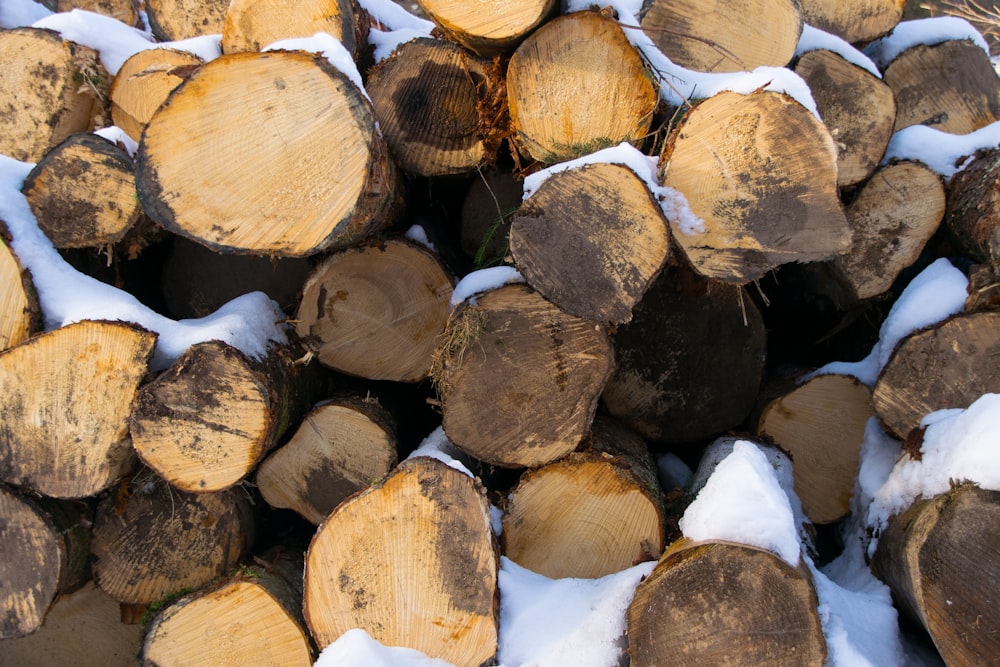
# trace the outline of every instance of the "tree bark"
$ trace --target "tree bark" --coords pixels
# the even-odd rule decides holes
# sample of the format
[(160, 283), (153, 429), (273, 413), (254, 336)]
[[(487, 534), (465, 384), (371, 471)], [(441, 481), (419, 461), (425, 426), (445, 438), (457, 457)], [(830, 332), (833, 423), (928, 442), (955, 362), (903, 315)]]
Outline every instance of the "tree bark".
[(390, 225), (402, 204), (396, 171), (379, 136), (370, 103), (350, 80), (321, 56), (298, 51), (289, 52), (243, 53), (221, 56), (195, 71), (168, 99), (146, 126), (137, 156), (137, 184), (143, 208), (150, 217), (169, 230), (223, 252), (300, 257), (355, 243)]
[(573, 158), (626, 141), (639, 146), (649, 132), (658, 102), (658, 93), (647, 74), (644, 63), (616, 21), (597, 12), (584, 11), (561, 16), (546, 23), (522, 43), (511, 57), (507, 72), (507, 94), (514, 141), (518, 149), (537, 161), (548, 164)]
[(130, 423), (135, 450), (141, 460), (176, 488), (188, 492), (222, 491), (241, 481), (313, 403), (322, 385), (313, 369), (296, 362), (299, 350), (289, 346), (272, 346), (265, 358), (254, 360), (222, 341), (208, 341), (190, 346), (173, 365), (140, 390), (131, 412)]
[(418, 38), (398, 46), (390, 57), (376, 65), (368, 74), (366, 86), (393, 159), (402, 170), (414, 175), (429, 177), (468, 173), (493, 160), (506, 130), (503, 82), (498, 64), (475, 56), (453, 43), (432, 38)]
[(554, 13), (558, 12), (559, 3), (554, 0), (514, 0), (500, 4), (486, 0), (418, 0), (420, 7), (449, 39), (482, 56), (489, 57), (512, 51), (522, 39), (537, 28)]
[(377, 245), (350, 248), (331, 255), (312, 272), (302, 289), (302, 297), (296, 317), (296, 331), (322, 364), (348, 374), (369, 379), (417, 382), (427, 377), (436, 345), (446, 325), (454, 279), (437, 257), (425, 247), (404, 239), (391, 239)]
[(627, 167), (617, 164), (595, 164), (552, 174), (519, 209), (512, 219), (509, 237), (510, 249), (515, 265), (531, 286), (553, 303), (573, 315), (601, 322), (621, 323), (632, 319), (632, 310), (666, 262), (670, 251), (670, 233), (666, 219), (643, 181)]
[(815, 524), (833, 523), (850, 512), (850, 501), (858, 474), (860, 448), (863, 442), (866, 424), (874, 414), (870, 389), (851, 376), (839, 375), (819, 375), (768, 402), (757, 425), (757, 435), (768, 439), (790, 455), (793, 461), (794, 487), (808, 518)]
[(0, 99), (8, 100), (0, 116), (0, 153), (25, 162), (37, 162), (50, 149), (73, 133), (90, 131), (103, 125), (100, 119), (106, 112), (108, 90), (110, 78), (99, 61), (97, 51), (62, 39), (59, 34), (48, 30), (24, 27), (0, 31)]
[(112, 81), (110, 89), (110, 112), (112, 121), (136, 142), (140, 141), (143, 129), (171, 92), (205, 62), (201, 58), (189, 52), (172, 49), (153, 48), (139, 51), (126, 59)]
[(319, 32), (327, 33), (342, 43), (346, 50), (355, 57), (357, 53), (355, 38), (354, 11), (350, 0), (299, 0), (291, 12), (287, 3), (280, 0), (233, 0), (228, 3), (222, 28), (221, 51), (226, 54), (242, 52), (257, 52), (277, 41), (290, 38), (310, 37)]
[(1000, 622), (992, 584), (1000, 575), (1000, 492), (981, 489), (970, 484), (963, 484), (942, 495), (917, 501), (905, 512), (890, 519), (888, 527), (879, 538), (872, 564), (874, 573), (891, 588), (896, 605), (926, 628), (945, 663), (951, 667), (968, 667), (1000, 664)]
[(980, 153), (948, 182), (945, 225), (966, 255), (979, 262), (988, 262), (995, 268), (1000, 268), (1000, 147)]
[(590, 429), (600, 394), (611, 370), (612, 353), (607, 334), (601, 325), (567, 314), (525, 285), (506, 285), (476, 297), (475, 303), (466, 301), (453, 311), (438, 351), (434, 376), (441, 399), (444, 432), (459, 449), (481, 461), (507, 467), (535, 467), (551, 462), (575, 450)]
[(0, 351), (13, 347), (25, 341), (33, 334), (40, 330), (42, 321), (40, 305), (30, 275), (22, 266), (8, 244), (8, 238), (4, 233), (0, 222), (0, 283), (6, 287), (0, 291)]
[(817, 667), (825, 664), (827, 652), (818, 609), (818, 600), (809, 575), (803, 566), (794, 568), (775, 554), (753, 547), (721, 542), (691, 543), (684, 540), (668, 549), (651, 574), (639, 584), (627, 612), (627, 628), (631, 666), (636, 667), (667, 665), (811, 665)]
[(646, 0), (640, 24), (643, 30), (672, 62), (685, 68), (703, 72), (735, 72), (750, 71), (761, 66), (783, 67), (791, 61), (802, 31), (803, 23), (799, 3), (794, 0), (747, 0), (731, 3), (706, 2), (702, 0)]
[(867, 179), (874, 172), (885, 152), (893, 132), (896, 114), (896, 103), (891, 88), (877, 76), (832, 51), (817, 49), (801, 55), (793, 68), (808, 84), (820, 114), (837, 147), (837, 185), (841, 188), (853, 186)]
[(994, 361), (1000, 353), (1000, 312), (986, 311), (956, 315), (942, 322), (912, 333), (899, 342), (883, 369), (874, 387), (873, 396), (875, 411), (886, 428), (903, 441), (916, 428), (927, 414), (944, 408), (965, 408), (983, 394), (1000, 391), (1000, 369)]
[(274, 507), (292, 509), (312, 523), (318, 525), (346, 498), (368, 487), (371, 483), (384, 477), (397, 464), (396, 429), (393, 418), (376, 400), (358, 396), (345, 396), (322, 402), (310, 411), (287, 444), (275, 451), (260, 465), (256, 478), (257, 485), (265, 501)]
[(172, 596), (200, 588), (233, 568), (246, 553), (253, 538), (253, 521), (249, 498), (243, 490), (235, 489), (214, 493), (190, 494), (178, 491), (148, 470), (141, 470), (128, 480), (122, 482), (116, 492), (105, 496), (98, 505), (91, 543), (92, 565), (95, 582), (107, 593), (124, 605), (146, 606)]
[(686, 444), (710, 438), (738, 425), (750, 414), (760, 390), (766, 353), (767, 334), (761, 314), (743, 287), (706, 280), (685, 266), (668, 267), (656, 280), (635, 309), (632, 321), (619, 327), (611, 337), (614, 350), (614, 370), (602, 394), (606, 409), (642, 436), (661, 443)]
[(831, 136), (820, 120), (793, 99), (781, 93), (760, 91), (747, 95), (724, 91), (695, 105), (681, 121), (661, 155), (660, 181), (684, 194), (692, 211), (702, 222), (703, 230), (684, 229), (680, 220), (671, 220), (674, 238), (697, 271), (716, 280), (745, 284), (761, 277), (783, 263), (823, 261), (847, 250), (851, 235), (837, 191), (837, 153)]
[(502, 537), (504, 555), (527, 569), (550, 578), (597, 578), (618, 572), (639, 563), (658, 558), (664, 546), (663, 497), (657, 481), (655, 464), (644, 441), (640, 437), (608, 418), (597, 418), (594, 423), (590, 441), (583, 450), (525, 473), (506, 497)]
[(149, 25), (152, 32), (159, 41), (176, 41), (206, 35), (223, 33), (225, 16), (230, 0), (145, 0), (145, 8)]
[(840, 0), (836, 3), (825, 0), (800, 0), (805, 22), (820, 29), (840, 37), (850, 43), (863, 43), (871, 41), (890, 32), (902, 18), (904, 0)]
[(494, 657), (497, 647), (498, 600), (498, 558), (489, 519), (489, 503), (479, 482), (435, 459), (420, 457), (403, 461), (390, 476), (338, 506), (317, 530), (306, 556), (304, 592), (304, 614), (312, 635), (321, 649), (349, 630), (360, 627), (385, 645), (410, 647), (460, 667), (478, 667)]
[(84, 321), (45, 333), (0, 353), (0, 411), (4, 416), (4, 426), (0, 431), (0, 481), (24, 487), (52, 497), (79, 498), (94, 495), (120, 479), (135, 462), (128, 431), (128, 415), (141, 380), (145, 377), (156, 338), (155, 334), (124, 323)]

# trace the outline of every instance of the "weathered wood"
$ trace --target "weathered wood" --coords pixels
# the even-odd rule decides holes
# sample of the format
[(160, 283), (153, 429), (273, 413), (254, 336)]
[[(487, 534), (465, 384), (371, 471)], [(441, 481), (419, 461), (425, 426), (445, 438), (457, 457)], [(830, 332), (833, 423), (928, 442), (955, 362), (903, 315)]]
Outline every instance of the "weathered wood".
[(625, 141), (639, 145), (649, 132), (658, 100), (658, 93), (646, 71), (644, 63), (616, 21), (599, 13), (584, 11), (561, 16), (546, 23), (523, 42), (511, 56), (507, 71), (507, 94), (514, 141), (518, 149), (537, 161), (549, 164), (580, 156)]
[(823, 261), (847, 250), (851, 235), (837, 191), (837, 152), (829, 132), (819, 119), (791, 97), (777, 92), (760, 91), (746, 95), (726, 91), (699, 102), (684, 116), (661, 155), (660, 181), (684, 194), (692, 211), (702, 222), (703, 230), (684, 230), (672, 219), (673, 237), (697, 271), (716, 280), (746, 284), (784, 263)]
[(559, 307), (574, 315), (602, 322), (621, 323), (632, 318), (632, 310), (667, 260), (670, 250), (670, 234), (667, 220), (645, 184), (635, 173), (623, 165), (603, 163), (558, 172), (548, 177), (512, 218), (509, 236), (510, 249), (515, 265), (531, 286)]
[(664, 546), (663, 497), (657, 481), (655, 464), (644, 441), (634, 433), (609, 418), (597, 418), (594, 423), (590, 440), (582, 451), (572, 453), (562, 459), (526, 472), (506, 497), (502, 536), (504, 555), (523, 567), (550, 578), (597, 578), (618, 572), (641, 562), (658, 558)]
[(748, 416), (756, 401), (763, 375), (767, 336), (761, 314), (743, 287), (709, 281), (683, 266), (669, 267), (661, 273), (634, 310), (632, 321), (619, 327), (612, 336), (615, 360), (614, 370), (603, 392), (605, 409), (643, 436), (658, 442), (678, 444), (691, 443), (718, 435), (738, 425)]
[(873, 389), (874, 409), (884, 425), (900, 439), (905, 439), (927, 414), (944, 408), (965, 408), (983, 394), (1000, 391), (1000, 369), (995, 361), (1000, 352), (1000, 312), (983, 311), (956, 315), (941, 322), (915, 332), (901, 340), (886, 363)]
[(489, 57), (513, 50), (524, 37), (536, 29), (559, 8), (557, 0), (510, 0), (501, 4), (486, 0), (418, 0), (420, 7), (449, 39), (481, 55)]
[(331, 255), (314, 270), (302, 289), (302, 297), (296, 316), (296, 331), (321, 363), (331, 368), (356, 376), (370, 379), (415, 382), (427, 377), (438, 340), (446, 325), (454, 280), (436, 255), (423, 246), (405, 239), (391, 239), (376, 245), (350, 248)]
[(981, 489), (970, 484), (964, 484), (934, 498), (918, 500), (905, 512), (890, 519), (887, 529), (880, 535), (872, 564), (874, 573), (890, 587), (896, 605), (926, 628), (945, 663), (951, 667), (975, 667), (1000, 664), (1000, 618), (995, 601), (995, 583), (1000, 574), (1000, 492)]
[(399, 211), (402, 194), (395, 169), (378, 134), (371, 106), (359, 88), (321, 56), (299, 51), (225, 54), (201, 67), (177, 88), (146, 126), (136, 159), (137, 185), (144, 211), (163, 227), (223, 252), (243, 252), (280, 256), (308, 256), (329, 248), (353, 244), (387, 226)]
[(474, 303), (465, 301), (453, 310), (436, 359), (435, 378), (441, 399), (444, 432), (457, 447), (478, 460), (507, 467), (530, 467), (544, 465), (573, 451), (589, 431), (600, 394), (612, 368), (612, 349), (603, 325), (568, 314), (525, 285), (506, 285), (477, 296)]
[(292, 509), (313, 524), (320, 524), (333, 509), (348, 497), (387, 475), (397, 462), (395, 423), (390, 414), (374, 399), (357, 396), (343, 396), (320, 403), (306, 414), (301, 424), (288, 442), (272, 453), (259, 467), (256, 478), (257, 487), (266, 502), (275, 507)]
[(4, 235), (0, 232), (0, 283), (6, 287), (0, 291), (0, 351), (13, 347), (26, 340), (41, 328), (41, 309), (30, 275), (22, 266), (10, 247)]
[(226, 10), (230, 0), (143, 0), (151, 32), (159, 41), (170, 41), (181, 40), (204, 35), (221, 34), (223, 30)]
[(110, 113), (113, 122), (135, 141), (139, 142), (143, 130), (153, 115), (173, 90), (204, 62), (201, 58), (189, 52), (172, 49), (153, 48), (140, 51), (126, 59), (112, 81), (110, 89)]
[(411, 174), (430, 177), (471, 172), (494, 159), (504, 131), (503, 80), (497, 64), (469, 53), (454, 43), (430, 38), (419, 38), (399, 45), (389, 58), (377, 64), (368, 74), (366, 85), (381, 129), (397, 166)]
[(944, 218), (946, 226), (964, 253), (976, 261), (988, 262), (995, 267), (1000, 267), (1000, 148), (983, 151), (950, 179), (947, 188), (947, 206)]
[(795, 71), (806, 81), (817, 105), (817, 109), (837, 148), (837, 185), (841, 188), (852, 186), (868, 178), (878, 166), (892, 136), (896, 115), (896, 104), (891, 88), (877, 76), (832, 51), (817, 49), (801, 55), (795, 65)]
[(246, 553), (253, 538), (253, 523), (249, 497), (243, 490), (235, 489), (214, 493), (189, 494), (174, 489), (150, 471), (142, 469), (101, 500), (95, 516), (91, 546), (94, 580), (104, 591), (123, 604), (144, 606), (187, 591), (197, 589), (230, 571)]
[(385, 645), (411, 647), (460, 667), (479, 667), (493, 658), (497, 648), (498, 600), (498, 558), (489, 519), (489, 506), (483, 487), (475, 480), (435, 459), (419, 457), (403, 461), (390, 476), (338, 506), (319, 528), (306, 555), (304, 587), (304, 614), (313, 637), (321, 649), (349, 630), (359, 626)]
[(747, 0), (723, 3), (700, 0), (646, 0), (640, 23), (643, 30), (672, 62), (685, 68), (705, 72), (731, 72), (750, 71), (761, 66), (783, 67), (791, 61), (802, 31), (803, 21), (799, 4), (796, 0)]
[(155, 334), (125, 323), (82, 321), (39, 335), (0, 354), (0, 409), (5, 425), (0, 431), (0, 480), (58, 498), (79, 498), (94, 495), (120, 479), (135, 462), (128, 431), (128, 415), (140, 383), (144, 379), (156, 338)]
[(266, 356), (255, 360), (222, 341), (208, 341), (190, 346), (168, 369), (142, 388), (136, 397), (129, 420), (135, 450), (141, 460), (176, 488), (189, 492), (219, 491), (233, 486), (249, 474), (283, 435), (313, 403), (321, 387), (313, 369), (296, 362), (303, 350), (290, 346), (272, 345)]
[(350, 0), (300, 0), (292, 7), (282, 0), (232, 0), (228, 3), (222, 28), (221, 50), (225, 54), (252, 51), (260, 51), (272, 43), (283, 39), (312, 37), (316, 33), (327, 33), (341, 42), (350, 54), (357, 54), (357, 45), (355, 41), (354, 12)]
[(825, 664), (827, 652), (818, 609), (818, 599), (807, 570), (802, 566), (795, 568), (771, 552), (748, 546), (722, 542), (692, 543), (685, 540), (671, 546), (648, 577), (639, 584), (627, 612), (627, 630), (631, 663), (635, 667), (670, 665), (810, 665), (817, 667)]
[(901, 20), (905, 0), (840, 0), (833, 2), (826, 0), (800, 0), (803, 16), (806, 23), (842, 38), (849, 43), (868, 42), (891, 31)]
[(43, 0), (39, 3), (56, 12), (67, 12), (77, 9), (96, 13), (116, 19), (127, 25), (138, 28), (142, 27), (138, 12), (139, 4), (134, 0)]
[(831, 523), (845, 517), (850, 511), (850, 502), (858, 473), (860, 448), (863, 442), (867, 422), (874, 414), (870, 389), (851, 376), (839, 375), (819, 375), (769, 401), (763, 410), (756, 429), (758, 435), (769, 439), (790, 455), (793, 461), (794, 488), (808, 518), (815, 524)]
[(36, 162), (51, 148), (74, 132), (87, 132), (103, 125), (100, 119), (106, 113), (107, 97), (110, 78), (99, 61), (97, 51), (63, 39), (55, 31), (26, 27), (0, 31), (0, 99), (5, 100), (0, 107), (0, 153), (21, 161)]

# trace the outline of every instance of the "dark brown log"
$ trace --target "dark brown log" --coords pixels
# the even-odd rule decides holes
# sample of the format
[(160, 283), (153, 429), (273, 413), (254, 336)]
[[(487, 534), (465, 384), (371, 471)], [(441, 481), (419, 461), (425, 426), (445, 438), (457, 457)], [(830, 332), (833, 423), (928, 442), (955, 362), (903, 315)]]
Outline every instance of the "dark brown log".
[(174, 89), (204, 63), (201, 58), (189, 52), (172, 49), (153, 48), (140, 51), (129, 57), (122, 65), (112, 81), (110, 92), (110, 111), (113, 122), (135, 141), (139, 141), (143, 130), (155, 112)]
[(26, 177), (22, 190), (42, 230), (57, 248), (98, 248), (117, 243), (136, 225), (142, 213), (136, 190), (133, 161), (126, 152), (107, 139), (91, 133), (77, 133), (70, 136), (47, 152)]
[(6, 239), (0, 233), (0, 283), (6, 287), (0, 291), (0, 351), (16, 346), (41, 329), (41, 309), (30, 275), (22, 266), (8, 244)]
[(313, 271), (302, 290), (302, 297), (296, 316), (296, 331), (322, 364), (345, 373), (369, 379), (414, 382), (427, 378), (435, 348), (447, 322), (454, 279), (438, 257), (422, 245), (403, 239), (390, 239), (378, 245), (351, 248), (331, 255)]
[(355, 243), (390, 224), (400, 209), (402, 193), (394, 167), (377, 132), (372, 107), (359, 88), (321, 56), (299, 51), (225, 54), (200, 68), (175, 90), (146, 126), (136, 160), (138, 192), (145, 212), (163, 227), (223, 252), (300, 257)]
[(395, 423), (392, 417), (376, 400), (364, 397), (344, 396), (321, 403), (308, 412), (289, 441), (270, 455), (259, 467), (256, 478), (257, 486), (266, 502), (275, 507), (292, 509), (317, 526), (342, 501), (388, 474), (397, 462)]
[(947, 207), (944, 218), (946, 226), (965, 254), (977, 261), (990, 263), (995, 267), (1000, 267), (1000, 148), (983, 151), (952, 177), (947, 187)]
[(419, 38), (399, 45), (389, 58), (381, 62), (369, 72), (366, 86), (393, 159), (402, 170), (414, 175), (431, 177), (471, 172), (494, 159), (504, 130), (502, 76), (496, 63), (475, 56), (450, 42), (428, 38)]
[(128, 416), (139, 385), (145, 377), (157, 335), (128, 324), (84, 320), (40, 335), (0, 353), (0, 410), (4, 422), (0, 434), (0, 481), (24, 487), (52, 497), (75, 498), (90, 497), (113, 484), (129, 471), (135, 460), (128, 433)]
[(556, 305), (573, 315), (602, 322), (621, 323), (632, 318), (632, 310), (667, 260), (670, 250), (670, 233), (666, 218), (644, 182), (628, 167), (618, 164), (599, 163), (555, 173), (548, 177), (512, 218), (509, 236), (510, 249), (515, 265), (531, 286)]
[(489, 57), (513, 50), (524, 37), (536, 29), (552, 14), (558, 11), (558, 2), (554, 0), (513, 0), (500, 4), (486, 0), (418, 0), (420, 8), (433, 20), (449, 39), (481, 55)]
[(826, 0), (801, 0), (802, 11), (805, 22), (820, 29), (840, 37), (849, 43), (868, 42), (889, 32), (898, 24), (902, 17), (904, 0), (840, 0), (833, 2)]
[(901, 340), (885, 365), (874, 387), (873, 395), (875, 411), (884, 425), (900, 439), (905, 439), (927, 414), (944, 408), (965, 408), (985, 393), (1000, 392), (1000, 369), (995, 361), (1000, 352), (1000, 312), (983, 311), (956, 315), (944, 321), (913, 333)]
[(358, 49), (355, 40), (354, 11), (350, 0), (301, 0), (292, 7), (281, 0), (232, 0), (228, 3), (222, 28), (221, 49), (223, 53), (258, 51), (277, 41), (290, 38), (306, 38), (318, 33), (326, 33), (338, 40), (350, 54), (355, 55)]
[(493, 658), (497, 648), (498, 600), (498, 557), (489, 518), (489, 505), (483, 487), (474, 479), (435, 459), (421, 456), (403, 461), (390, 476), (338, 506), (319, 528), (307, 551), (304, 586), (304, 615), (313, 636), (321, 650), (350, 629), (360, 627), (384, 645), (409, 647), (461, 667), (479, 667)]
[[(89, 542), (91, 509), (87, 504), (41, 498), (36, 501), (0, 484), (0, 527), (3, 537), (0, 547), (0, 640), (27, 636), (41, 627), (56, 597), (82, 585), (89, 575)], [(4, 644), (0, 644), (0, 656), (5, 652)]]
[(248, 496), (244, 490), (236, 489), (214, 493), (189, 494), (174, 489), (150, 471), (143, 469), (127, 480), (123, 480), (116, 492), (106, 495), (98, 505), (91, 543), (93, 578), (103, 590), (121, 603), (143, 607), (187, 591), (197, 589), (230, 571), (246, 553), (253, 538), (252, 514)]
[(21, 161), (36, 162), (49, 150), (71, 134), (90, 131), (105, 124), (100, 120), (106, 112), (108, 90), (110, 78), (99, 61), (97, 51), (62, 39), (57, 33), (47, 30), (26, 27), (0, 31), (0, 99), (5, 100), (0, 105), (0, 153)]
[(594, 423), (589, 443), (583, 450), (525, 473), (506, 497), (502, 536), (504, 555), (523, 567), (550, 578), (598, 578), (621, 571), (638, 563), (658, 558), (664, 547), (663, 497), (657, 480), (655, 464), (644, 441), (637, 435), (608, 418), (597, 418)]
[(635, 309), (632, 321), (619, 327), (612, 337), (616, 368), (603, 391), (603, 401), (608, 411), (644, 437), (660, 442), (679, 444), (710, 438), (738, 425), (748, 416), (756, 401), (763, 375), (767, 336), (761, 314), (743, 287), (705, 280), (684, 266), (667, 268), (652, 285)]
[(826, 663), (827, 650), (818, 610), (818, 599), (807, 570), (802, 566), (795, 568), (771, 552), (749, 546), (718, 542), (691, 543), (684, 540), (669, 547), (650, 575), (639, 584), (627, 613), (627, 628), (631, 666), (636, 667), (727, 665), (808, 665), (819, 667)]
[(135, 450), (140, 459), (177, 489), (189, 492), (221, 491), (236, 484), (249, 474), (284, 434), (314, 402), (321, 386), (314, 368), (298, 362), (303, 351), (292, 346), (273, 345), (264, 358), (254, 359), (220, 340), (193, 344), (166, 370), (152, 382), (144, 386), (136, 397), (129, 421)]
[(612, 350), (604, 326), (566, 313), (525, 285), (508, 285), (477, 296), (474, 302), (465, 301), (452, 312), (436, 361), (434, 376), (442, 402), (443, 428), (449, 439), (460, 449), (478, 460), (510, 467), (530, 467), (543, 465), (573, 452), (590, 429), (600, 394), (611, 370)]
[(480, 176), (474, 178), (463, 200), (461, 214), (460, 246), (462, 250), (473, 262), (477, 269), (503, 263), (505, 257), (508, 253), (508, 241), (511, 218), (520, 206), (523, 198), (522, 182), (512, 172), (498, 168), (481, 170)]
[(684, 194), (693, 213), (703, 221), (703, 231), (678, 229), (678, 221), (672, 220), (673, 237), (697, 271), (712, 279), (743, 284), (759, 278), (783, 263), (823, 261), (847, 250), (851, 235), (837, 191), (837, 152), (829, 132), (818, 119), (790, 96), (774, 92), (760, 91), (747, 95), (730, 92), (719, 93), (695, 105), (681, 121), (661, 156), (660, 181)]
[(573, 158), (626, 141), (639, 146), (651, 127), (659, 96), (638, 53), (615, 20), (595, 12), (585, 11), (561, 16), (546, 23), (523, 42), (511, 57), (507, 72), (508, 102), (514, 140), (519, 149), (535, 160), (548, 164)]
[(993, 583), (1000, 577), (1000, 492), (981, 489), (970, 484), (964, 484), (934, 498), (918, 500), (905, 512), (890, 519), (887, 529), (880, 535), (872, 564), (874, 573), (890, 586), (896, 605), (926, 628), (942, 658), (949, 667), (976, 667), (1000, 664), (1000, 617), (995, 601)]
[(733, 72), (750, 71), (761, 66), (783, 67), (791, 61), (802, 31), (803, 21), (799, 4), (794, 0), (745, 0), (741, 2), (720, 3), (701, 0), (646, 0), (641, 21), (642, 29), (672, 62), (685, 68), (705, 72)]
[(144, 4), (150, 29), (156, 38), (161, 41), (170, 41), (181, 40), (203, 35), (222, 34), (224, 25), (225, 15), (230, 0), (145, 0)]

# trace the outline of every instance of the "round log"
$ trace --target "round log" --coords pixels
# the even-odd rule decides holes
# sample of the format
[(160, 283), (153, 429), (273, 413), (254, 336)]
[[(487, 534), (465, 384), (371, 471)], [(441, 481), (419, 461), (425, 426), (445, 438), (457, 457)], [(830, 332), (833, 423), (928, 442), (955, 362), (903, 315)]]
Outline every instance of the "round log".
[(279, 40), (302, 37), (310, 37), (317, 33), (327, 33), (342, 43), (349, 53), (356, 54), (357, 46), (355, 39), (354, 11), (350, 0), (299, 0), (292, 9), (284, 0), (230, 0), (225, 15), (220, 46), (223, 53), (256, 52)]
[(23, 268), (2, 234), (0, 234), (0, 283), (6, 286), (0, 293), (0, 352), (27, 340), (34, 333), (41, 329), (42, 321), (40, 305), (29, 273)]
[(537, 28), (558, 9), (558, 2), (554, 0), (512, 0), (502, 3), (497, 3), (490, 0), (418, 0), (420, 7), (449, 39), (482, 56), (490, 57), (513, 50), (523, 38)]
[(905, 0), (840, 0), (833, 2), (826, 0), (800, 0), (804, 20), (808, 24), (840, 37), (850, 43), (863, 43), (871, 41), (890, 32), (901, 21)]
[(112, 121), (137, 143), (140, 139), (142, 132), (153, 115), (171, 93), (176, 88), (194, 71), (204, 63), (201, 58), (189, 52), (172, 49), (153, 48), (139, 51), (125, 60), (112, 81), (110, 89), (110, 110)]
[(160, 41), (173, 41), (214, 34), (222, 34), (224, 26), (225, 15), (230, 0), (144, 0), (144, 6), (151, 32)]
[(1000, 268), (1000, 148), (993, 148), (980, 153), (950, 180), (947, 187), (947, 206), (944, 219), (946, 226), (963, 251), (976, 261), (989, 263), (994, 267)]

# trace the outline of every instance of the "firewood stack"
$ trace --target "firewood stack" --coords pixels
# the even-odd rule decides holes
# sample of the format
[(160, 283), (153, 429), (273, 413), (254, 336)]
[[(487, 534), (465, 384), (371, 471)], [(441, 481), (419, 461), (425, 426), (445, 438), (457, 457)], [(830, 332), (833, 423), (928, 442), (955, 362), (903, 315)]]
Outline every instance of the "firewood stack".
[[(639, 26), (621, 24), (612, 8), (568, 11), (551, 0), (420, 0), (435, 29), (376, 62), (367, 36), (386, 27), (361, 4), (345, 0), (189, 2), (146, 0), (147, 25), (158, 42), (219, 33), (222, 55), (208, 60), (175, 48), (143, 50), (108, 72), (96, 52), (46, 29), (23, 27), (0, 31), (0, 98), (18, 102), (0, 114), (0, 154), (36, 164), (22, 185), (25, 203), (64, 260), (177, 319), (205, 316), (237, 294), (264, 289), (284, 312), (288, 340), (257, 358), (221, 341), (199, 341), (160, 366), (151, 363), (158, 335), (134, 323), (91, 319), (60, 327), (46, 325), (45, 298), (5, 230), (0, 255), (0, 655), (52, 655), (63, 665), (93, 658), (54, 652), (80, 627), (65, 619), (100, 613), (110, 658), (161, 665), (254, 658), (303, 666), (350, 628), (458, 665), (490, 665), (498, 650), (500, 554), (551, 578), (605, 576), (646, 560), (660, 562), (629, 611), (633, 665), (720, 664), (734, 656), (764, 664), (823, 664), (826, 654), (811, 577), (763, 550), (734, 544), (676, 541), (681, 491), (658, 484), (653, 456), (671, 451), (694, 463), (708, 442), (729, 432), (753, 433), (791, 454), (803, 510), (819, 530), (832, 530), (848, 515), (865, 425), (873, 415), (893, 437), (913, 444), (923, 415), (998, 391), (1000, 252), (995, 152), (947, 183), (926, 164), (882, 161), (892, 133), (917, 123), (962, 135), (1000, 120), (1000, 83), (982, 49), (966, 39), (909, 48), (874, 73), (825, 48), (795, 54), (805, 24), (862, 46), (902, 21), (902, 2), (758, 0), (737, 11), (697, 0), (645, 2)], [(873, 563), (906, 612), (923, 624), (950, 665), (981, 664), (1000, 655), (1000, 606), (976, 593), (973, 568), (998, 569), (997, 493), (954, 491), (894, 520)], [(939, 256), (965, 257), (981, 288), (967, 311), (901, 341), (874, 387), (839, 374), (788, 384), (811, 368), (868, 350), (901, 282)], [(817, 112), (789, 93), (762, 88), (670, 102), (665, 79), (635, 45), (640, 28), (675, 64), (704, 73), (785, 67), (809, 86)], [(320, 52), (267, 45), (317, 33), (332, 35), (359, 68), (361, 81)], [(476, 476), (410, 452), (437, 425)], [(493, 263), (516, 268), (515, 279), (458, 293), (458, 280)], [(60, 2), (59, 11), (82, 5), (137, 25), (131, 2)], [(134, 151), (92, 133), (114, 123), (138, 145)], [(573, 161), (614, 146), (613, 161)], [(491, 529), (491, 502), (503, 511), (501, 537)], [(928, 559), (953, 558), (946, 580)], [(203, 646), (205, 636), (227, 637), (234, 645)], [(742, 583), (735, 598), (716, 572)], [(940, 601), (961, 609), (953, 621)]]

